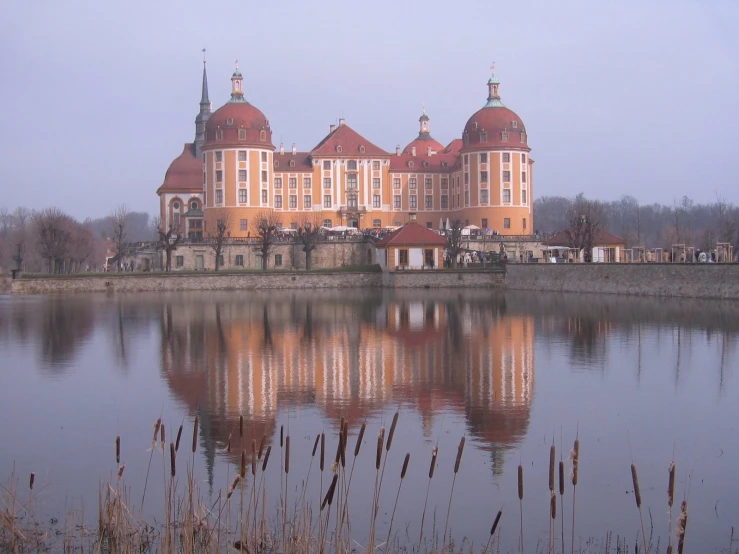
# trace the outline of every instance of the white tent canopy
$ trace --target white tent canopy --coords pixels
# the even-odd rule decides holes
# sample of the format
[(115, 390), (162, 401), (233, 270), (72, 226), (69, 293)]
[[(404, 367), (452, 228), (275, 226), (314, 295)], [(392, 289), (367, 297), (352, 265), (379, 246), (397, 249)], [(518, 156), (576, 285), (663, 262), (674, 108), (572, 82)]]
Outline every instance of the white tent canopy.
[(543, 245), (542, 250), (570, 250), (570, 249), (574, 250), (576, 249), (565, 246), (544, 246)]
[(463, 229), (478, 230), (480, 229), (480, 227), (473, 224), (463, 227), (465, 228)]

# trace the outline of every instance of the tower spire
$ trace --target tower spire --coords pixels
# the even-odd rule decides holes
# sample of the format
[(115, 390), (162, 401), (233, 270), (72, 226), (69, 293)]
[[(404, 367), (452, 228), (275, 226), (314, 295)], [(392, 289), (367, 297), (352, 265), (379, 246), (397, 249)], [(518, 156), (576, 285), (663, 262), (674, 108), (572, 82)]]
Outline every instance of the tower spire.
[(239, 61), (236, 57), (235, 66), (235, 70), (231, 77), (232, 85), (232, 89), (231, 98), (228, 102), (245, 102), (243, 91), (243, 77), (239, 69)]
[(199, 157), (201, 154), (201, 149), (206, 137), (206, 124), (211, 114), (211, 104), (209, 99), (207, 77), (205, 53), (207, 51), (203, 48), (203, 64), (202, 85), (200, 105), (200, 110), (195, 120), (196, 128), (196, 133), (194, 142), (195, 148), (195, 155)]
[(488, 86), (488, 96), (486, 105), (483, 107), (505, 107), (501, 100), (499, 90), (500, 84), (500, 80), (496, 77), (494, 72), (495, 68), (495, 63), (493, 63), (490, 68), (492, 74), (487, 84)]

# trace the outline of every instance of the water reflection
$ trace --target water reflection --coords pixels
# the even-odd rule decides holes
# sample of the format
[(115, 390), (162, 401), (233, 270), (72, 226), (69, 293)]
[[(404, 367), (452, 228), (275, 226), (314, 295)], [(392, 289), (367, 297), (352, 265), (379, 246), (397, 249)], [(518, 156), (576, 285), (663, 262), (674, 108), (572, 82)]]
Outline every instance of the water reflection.
[(386, 406), (403, 403), (420, 414), (425, 435), (430, 436), (434, 416), (450, 410), (465, 416), (470, 433), (495, 454), (494, 472), (502, 471), (500, 454), (525, 438), (534, 388), (534, 318), (530, 315), (505, 316), (507, 304), (503, 295), (480, 294), (473, 298), (445, 292), (433, 295), (408, 293), (370, 293), (355, 297), (323, 295), (292, 295), (231, 298), (217, 295), (197, 302), (166, 301), (161, 309), (162, 371), (172, 391), (192, 410), (210, 414), (211, 420), (202, 419), (205, 447), (221, 448), (237, 427), (240, 414), (247, 420), (247, 442), (273, 433), (278, 410), (282, 407), (316, 406), (328, 421), (335, 423), (341, 414), (354, 422), (362, 421)]

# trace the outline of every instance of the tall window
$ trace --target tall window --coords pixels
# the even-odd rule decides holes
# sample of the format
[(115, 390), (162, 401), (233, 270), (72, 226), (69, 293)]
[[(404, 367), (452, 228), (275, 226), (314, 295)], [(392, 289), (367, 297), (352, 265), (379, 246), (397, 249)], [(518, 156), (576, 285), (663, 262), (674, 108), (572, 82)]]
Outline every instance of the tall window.
[(238, 193), (239, 197), (239, 202), (242, 203), (246, 203), (247, 201), (247, 190), (245, 189), (239, 189)]
[(480, 163), (487, 163), (488, 159), (488, 157), (487, 153), (481, 153), (480, 156)]
[(263, 183), (267, 183), (268, 181), (268, 173), (266, 170), (261, 172), (261, 182)]
[(446, 195), (442, 195), (441, 198), (441, 209), (448, 209), (448, 196)]
[(242, 231), (246, 231), (247, 229), (247, 219), (240, 219), (240, 230)]
[(222, 204), (223, 202), (223, 190), (219, 189), (217, 189), (216, 192), (216, 203), (218, 204)]
[(401, 187), (401, 179), (399, 178), (393, 178), (393, 189), (400, 189)]
[(404, 266), (408, 265), (408, 260), (409, 258), (407, 249), (401, 249), (397, 252), (399, 252), (399, 265)]
[(282, 187), (282, 178), (280, 177), (276, 177), (274, 181), (275, 190), (276, 189), (281, 189)]
[(373, 188), (378, 189), (380, 188), (380, 178), (373, 178)]
[(332, 206), (332, 200), (331, 195), (324, 195), (324, 208), (331, 208)]
[(467, 166), (468, 164), (468, 155), (465, 154), (463, 158), (464, 162), (464, 165)]
[(487, 142), (487, 134), (486, 132), (482, 132), (481, 134), (480, 132), (480, 142), (483, 143)]
[(469, 190), (466, 190), (464, 193), (464, 200), (466, 208), (470, 203), (470, 194)]
[(238, 154), (238, 161), (246, 161), (247, 159), (247, 155), (246, 151), (239, 151)]
[(274, 207), (278, 209), (281, 209), (283, 206), (282, 199), (282, 195), (276, 195), (275, 198), (274, 203)]
[(311, 178), (309, 177), (304, 177), (303, 180), (303, 187), (306, 188), (311, 188), (312, 184)]
[(504, 171), (503, 172), (503, 181), (506, 182), (510, 182), (511, 179), (510, 178), (511, 172), (507, 170), (506, 170)]
[(511, 227), (511, 225), (510, 218), (504, 218), (504, 229), (510, 229)]
[(311, 195), (304, 195), (304, 209), (311, 209), (312, 207), (312, 200)]
[(289, 208), (293, 209), (297, 208), (297, 196), (295, 195), (290, 195), (289, 198)]
[(428, 211), (428, 209), (432, 209), (433, 205), (433, 197), (429, 195), (426, 195), (425, 198), (425, 207)]
[(326, 189), (330, 189), (332, 185), (331, 178), (324, 178), (323, 183), (323, 188)]
[(527, 175), (525, 171), (524, 170), (521, 174), (521, 180), (524, 184), (525, 183), (527, 179)]
[(510, 163), (510, 153), (506, 153), (503, 153), (503, 163)]
[(524, 164), (526, 163), (526, 154), (521, 154), (521, 163)]
[(289, 188), (292, 189), (296, 189), (297, 187), (297, 178), (291, 177), (289, 179)]
[(267, 190), (262, 190), (261, 193), (261, 202), (266, 205), (268, 202), (268, 195)]
[(511, 201), (511, 190), (509, 189), (503, 189), (503, 203), (510, 203)]
[(347, 176), (347, 189), (350, 190), (356, 190), (358, 189), (357, 180), (357, 175), (355, 174), (350, 174), (348, 175)]
[(244, 129), (240, 129), (238, 132), (238, 136), (239, 140), (245, 140), (246, 138), (246, 132)]
[(243, 255), (236, 255), (234, 265), (238, 267), (243, 267), (244, 265), (244, 259)]
[(509, 134), (507, 132), (503, 132), (502, 134), (501, 132), (501, 141), (504, 142), (508, 142), (509, 138)]
[(216, 130), (216, 140), (220, 141), (221, 140), (223, 139), (223, 133), (221, 129), (217, 129), (219, 130)]
[(527, 204), (528, 201), (527, 196), (527, 190), (525, 189), (524, 188), (521, 192), (521, 203), (523, 204)]
[(433, 181), (431, 177), (427, 177), (425, 180), (425, 189), (427, 189), (428, 190), (433, 188)]
[(440, 184), (441, 189), (448, 189), (448, 178), (442, 178)]
[(347, 205), (349, 209), (357, 209), (358, 205), (358, 201), (357, 196), (356, 194), (349, 194), (347, 197)]
[(481, 226), (483, 229), (487, 229), (488, 227), (488, 222), (487, 218), (482, 218), (481, 221)]
[(222, 151), (216, 151), (215, 156), (216, 154), (216, 162), (222, 162)]
[(245, 170), (239, 170), (239, 181), (241, 182), (245, 182), (247, 179), (247, 171)]
[(482, 204), (487, 204), (488, 202), (488, 191), (487, 189), (483, 189), (479, 192), (481, 193), (480, 199)]
[(372, 164), (372, 169), (375, 170), (380, 170), (380, 162), (378, 161), (373, 161)]
[(522, 227), (525, 231), (527, 228), (527, 220), (526, 218), (522, 218)]
[(356, 171), (357, 169), (357, 161), (355, 160), (350, 160), (348, 161), (347, 162), (347, 170)]
[(222, 182), (222, 170), (217, 170), (216, 173), (216, 182)]
[(374, 195), (373, 196), (373, 208), (380, 208), (381, 206), (381, 196), (378, 194)]
[(275, 262), (274, 263), (275, 267), (281, 267), (283, 262), (283, 258), (281, 254), (275, 254), (275, 259), (274, 257)]
[(261, 161), (263, 162), (267, 162), (268, 160), (267, 156), (267, 152), (261, 152)]
[(417, 187), (417, 182), (416, 178), (409, 178), (408, 182), (409, 188), (410, 189), (415, 190)]
[(464, 183), (465, 185), (469, 184), (469, 173), (465, 172), (464, 175)]
[(483, 183), (487, 183), (488, 181), (488, 172), (486, 171), (481, 171), (480, 174), (480, 181)]
[(411, 195), (409, 198), (409, 205), (410, 209), (417, 209), (417, 196), (415, 195)]
[(401, 196), (399, 195), (395, 195), (394, 198), (394, 209), (398, 210), (401, 209)]
[(323, 162), (323, 169), (327, 171), (330, 171), (331, 169), (331, 161), (327, 160)]

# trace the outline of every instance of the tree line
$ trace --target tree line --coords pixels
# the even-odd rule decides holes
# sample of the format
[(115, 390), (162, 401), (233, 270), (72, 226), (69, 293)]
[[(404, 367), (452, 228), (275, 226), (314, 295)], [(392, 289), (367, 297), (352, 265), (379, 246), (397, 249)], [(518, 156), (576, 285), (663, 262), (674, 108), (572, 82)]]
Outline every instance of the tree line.
[(600, 231), (607, 231), (624, 239), (627, 247), (639, 246), (669, 250), (672, 245), (683, 244), (707, 251), (715, 249), (717, 243), (730, 243), (736, 248), (739, 244), (739, 208), (718, 195), (715, 202), (700, 204), (685, 196), (669, 205), (655, 204), (641, 204), (632, 196), (622, 196), (619, 200), (605, 201), (589, 199), (582, 193), (573, 198), (558, 196), (544, 196), (534, 201), (534, 219), (537, 232), (541, 235), (546, 236), (561, 232), (572, 238), (571, 242), (583, 245), (593, 241), (593, 236)]

